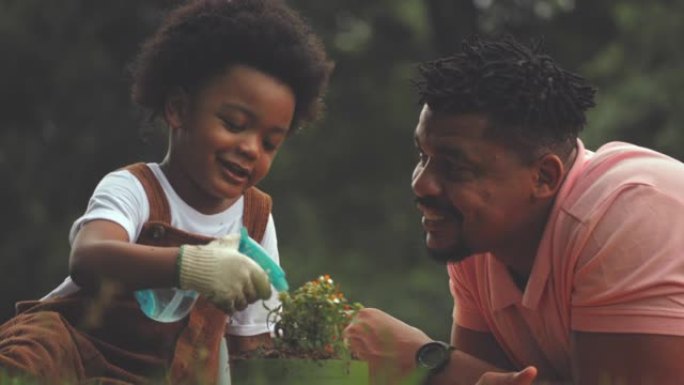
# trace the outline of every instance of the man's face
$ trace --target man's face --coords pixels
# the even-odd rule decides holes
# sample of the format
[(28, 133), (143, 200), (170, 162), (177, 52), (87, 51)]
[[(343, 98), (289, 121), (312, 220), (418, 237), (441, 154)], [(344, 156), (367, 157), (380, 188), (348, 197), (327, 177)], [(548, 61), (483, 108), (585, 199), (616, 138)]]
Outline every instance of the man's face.
[(533, 166), (524, 165), (515, 153), (501, 144), (485, 137), (489, 123), (485, 116), (475, 114), (453, 115), (433, 112), (425, 105), (414, 134), (420, 157), (413, 173), (412, 184), (418, 207), (422, 214), (422, 222), (426, 235), (426, 245), (432, 256), (441, 261), (459, 261), (474, 253), (505, 251), (527, 237), (523, 234), (529, 230), (535, 173)]

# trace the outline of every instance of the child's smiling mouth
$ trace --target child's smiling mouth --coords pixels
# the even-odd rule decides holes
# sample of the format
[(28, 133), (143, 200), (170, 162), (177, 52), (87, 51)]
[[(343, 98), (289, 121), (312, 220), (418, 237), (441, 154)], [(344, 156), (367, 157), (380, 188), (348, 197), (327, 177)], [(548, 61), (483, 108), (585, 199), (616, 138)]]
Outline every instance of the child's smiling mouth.
[(243, 167), (236, 163), (232, 162), (228, 160), (219, 158), (218, 160), (220, 165), (221, 165), (225, 175), (230, 179), (235, 182), (243, 183), (249, 179), (250, 174), (250, 170)]

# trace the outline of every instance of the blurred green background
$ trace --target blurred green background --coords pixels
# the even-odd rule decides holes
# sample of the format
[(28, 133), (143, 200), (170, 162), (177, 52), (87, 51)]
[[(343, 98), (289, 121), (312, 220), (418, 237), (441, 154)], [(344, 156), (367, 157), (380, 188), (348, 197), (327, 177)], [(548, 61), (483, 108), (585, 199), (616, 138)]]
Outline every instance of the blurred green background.
[[(510, 33), (523, 41), (543, 36), (547, 51), (566, 67), (584, 74), (599, 87), (598, 106), (589, 115), (589, 124), (582, 137), (591, 149), (608, 140), (624, 140), (655, 148), (680, 159), (684, 158), (684, 59), (680, 39), (684, 34), (684, 1), (678, 0), (361, 0), (289, 0), (290, 4), (304, 14), (323, 38), (336, 65), (327, 100), (328, 110), (323, 120), (288, 141), (262, 187), (272, 194), (283, 264), (294, 287), (325, 272), (333, 277), (351, 300), (385, 310), (427, 331), (434, 338), (448, 339), (451, 319), (451, 303), (445, 269), (428, 259), (409, 181), (416, 157), (412, 137), (419, 109), (411, 81), (417, 63), (457, 50), (460, 39), (473, 33), (492, 34)], [(12, 316), (16, 300), (42, 296), (62, 281), (67, 273), (68, 246), (67, 235), (71, 223), (81, 214), (96, 183), (105, 173), (136, 160), (159, 161), (164, 153), (164, 133), (146, 125), (129, 100), (129, 77), (125, 69), (143, 38), (157, 25), (164, 11), (178, 1), (146, 0), (0, 0), (0, 272), (0, 322)]]

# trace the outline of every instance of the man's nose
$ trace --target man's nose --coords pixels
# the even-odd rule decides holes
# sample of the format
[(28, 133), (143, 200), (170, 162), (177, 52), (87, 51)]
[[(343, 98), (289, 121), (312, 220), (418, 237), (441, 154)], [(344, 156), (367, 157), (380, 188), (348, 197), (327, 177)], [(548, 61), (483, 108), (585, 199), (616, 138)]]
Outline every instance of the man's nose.
[(431, 167), (430, 163), (423, 165), (417, 165), (414, 171), (411, 185), (415, 195), (418, 197), (426, 197), (439, 195), (441, 191), (441, 185), (433, 167)]

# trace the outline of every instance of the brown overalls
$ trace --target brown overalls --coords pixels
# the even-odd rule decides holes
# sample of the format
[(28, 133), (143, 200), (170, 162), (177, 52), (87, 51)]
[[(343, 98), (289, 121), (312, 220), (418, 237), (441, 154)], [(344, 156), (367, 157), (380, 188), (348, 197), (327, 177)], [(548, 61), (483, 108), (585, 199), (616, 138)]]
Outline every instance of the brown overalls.
[[(131, 292), (119, 293), (110, 285), (103, 284), (98, 293), (90, 293), (83, 290), (68, 296), (41, 301), (24, 301), (17, 304), (18, 315), (0, 326), (0, 370), (37, 377), (45, 383), (74, 383), (130, 384), (155, 383), (213, 385), (217, 381), (219, 345), (226, 329), (226, 315), (200, 295), (189, 317), (174, 323), (160, 323), (147, 318), (141, 311)], [(183, 244), (204, 244), (212, 239), (189, 233), (171, 227), (170, 209), (164, 192), (150, 169), (142, 162), (127, 167), (141, 182), (147, 195), (150, 207), (150, 219), (144, 225), (136, 243), (157, 246), (179, 246)], [(245, 191), (243, 221), (251, 236), (259, 242), (263, 237), (271, 208), (271, 198), (254, 187)]]

